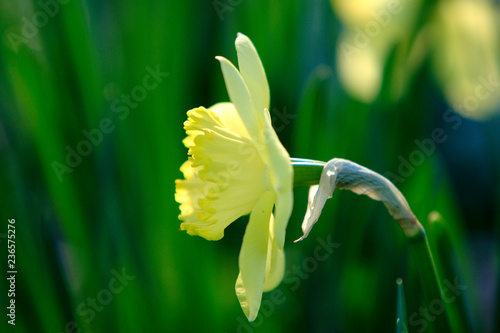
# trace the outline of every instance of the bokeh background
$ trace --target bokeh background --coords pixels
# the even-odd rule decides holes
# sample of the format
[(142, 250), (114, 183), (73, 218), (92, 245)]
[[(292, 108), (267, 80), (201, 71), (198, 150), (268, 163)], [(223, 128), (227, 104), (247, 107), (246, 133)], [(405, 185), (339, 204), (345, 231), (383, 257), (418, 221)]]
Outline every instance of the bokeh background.
[[(500, 160), (500, 52), (500, 9), (497, 1), (440, 0), (272, 1), (227, 0), (165, 1), (1, 0), (0, 5), (0, 121), (1, 243), (0, 303), (3, 331), (37, 332), (356, 332), (396, 330), (397, 278), (403, 278), (410, 332), (430, 331), (435, 316), (444, 315), (424, 297), (417, 270), (404, 235), (381, 203), (343, 191), (336, 191), (307, 240), (296, 244), (307, 203), (307, 188), (295, 188), (295, 208), (286, 233), (286, 275), (276, 293), (265, 293), (260, 316), (251, 324), (245, 318), (234, 293), (238, 257), (247, 217), (241, 218), (227, 228), (224, 239), (214, 243), (179, 231), (178, 205), (174, 200), (174, 180), (182, 176), (178, 169), (188, 154), (182, 143), (186, 110), (229, 100), (215, 55), (222, 55), (236, 63), (234, 40), (238, 31), (250, 36), (262, 59), (270, 84), (273, 125), (291, 156), (327, 161), (335, 157), (350, 159), (388, 177), (399, 188), (426, 229), (441, 281), (463, 286), (455, 296), (451, 322), (465, 331), (499, 332), (499, 302)], [(16, 219), (16, 327), (7, 324), (7, 220)], [(324, 261), (314, 255), (325, 241), (337, 244)]]

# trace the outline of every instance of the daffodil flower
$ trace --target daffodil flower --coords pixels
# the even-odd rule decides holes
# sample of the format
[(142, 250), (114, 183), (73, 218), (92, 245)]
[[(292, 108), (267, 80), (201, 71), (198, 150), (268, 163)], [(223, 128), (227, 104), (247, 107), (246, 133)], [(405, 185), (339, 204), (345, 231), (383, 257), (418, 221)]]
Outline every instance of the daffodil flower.
[(244, 313), (251, 322), (256, 318), (260, 305), (263, 291), (273, 290), (281, 281), (284, 273), (284, 255), (283, 250), (286, 228), (293, 205), (293, 170), (289, 156), (272, 127), (269, 111), (270, 97), (268, 82), (260, 59), (254, 46), (248, 37), (239, 33), (235, 42), (239, 66), (239, 70), (226, 58), (218, 56), (231, 103), (219, 103), (207, 109), (200, 107), (187, 111), (188, 119), (184, 124), (187, 136), (183, 142), (188, 149), (189, 159), (180, 167), (186, 180), (177, 180), (175, 198), (180, 204), (181, 213), (179, 217), (183, 222), (180, 227), (191, 235), (198, 235), (209, 240), (221, 240), (227, 226), (241, 216), (250, 214), (239, 257), (239, 273), (236, 283), (236, 293)]
[[(500, 35), (497, 27), (498, 15), (497, 4), (493, 1), (469, 1), (457, 0), (426, 2), (422, 1), (362, 0), (331, 0), (332, 7), (344, 27), (339, 37), (337, 63), (339, 79), (345, 90), (354, 97), (366, 103), (371, 103), (379, 96), (383, 83), (392, 82), (383, 93), (395, 101), (404, 98), (415, 74), (428, 59), (447, 100), (454, 110), (463, 116), (478, 120), (484, 120), (499, 112), (500, 94), (488, 89), (492, 83), (497, 86), (500, 75), (500, 67), (498, 61), (500, 46)], [(397, 61), (388, 60), (390, 55), (396, 56)], [(387, 71), (387, 67), (395, 66), (391, 71)]]

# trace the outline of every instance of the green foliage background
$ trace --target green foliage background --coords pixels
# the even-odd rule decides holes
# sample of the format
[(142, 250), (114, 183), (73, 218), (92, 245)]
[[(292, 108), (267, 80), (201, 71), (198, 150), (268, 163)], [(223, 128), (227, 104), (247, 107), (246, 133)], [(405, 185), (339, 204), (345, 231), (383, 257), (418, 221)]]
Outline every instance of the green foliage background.
[[(286, 277), (275, 293), (264, 294), (262, 312), (254, 323), (247, 323), (234, 292), (238, 256), (247, 216), (230, 225), (222, 241), (212, 242), (179, 231), (178, 205), (174, 200), (174, 180), (181, 177), (179, 167), (187, 157), (182, 126), (187, 110), (228, 100), (216, 55), (222, 55), (236, 63), (234, 40), (238, 31), (250, 36), (260, 54), (270, 83), (273, 124), (291, 156), (326, 161), (334, 157), (347, 158), (383, 174), (397, 174), (403, 160), (419, 149), (415, 141), (431, 138), (434, 128), (443, 128), (449, 139), (424, 158), (407, 177), (396, 183), (427, 230), (441, 278), (468, 286), (455, 302), (457, 312), (450, 315), (452, 323), (469, 325), (464, 331), (495, 331), (498, 327), (498, 252), (500, 159), (499, 116), (481, 123), (460, 118), (462, 126), (455, 130), (441, 118), (448, 108), (427, 57), (410, 78), (406, 95), (394, 101), (388, 92), (399, 83), (391, 80), (395, 71), (405, 71), (396, 55), (387, 58), (381, 95), (369, 105), (352, 98), (342, 88), (335, 65), (337, 40), (342, 26), (328, 1), (82, 1), (0, 1), (0, 131), (1, 244), (0, 303), (2, 323), (8, 331), (29, 332), (288, 332), (292, 331), (335, 332), (391, 331), (396, 328), (397, 277), (404, 279), (408, 317), (431, 304), (424, 297), (416, 268), (403, 233), (380, 203), (342, 191), (336, 192), (308, 239), (296, 244), (307, 203), (307, 188), (296, 188), (294, 212), (286, 233)], [(16, 326), (7, 325), (6, 236), (8, 218), (16, 219)], [(68, 149), (78, 150), (86, 139), (85, 132), (100, 128), (104, 119), (109, 129), (76, 166), (57, 172), (53, 163), (66, 164)], [(127, 105), (120, 96), (133, 93), (152, 69), (167, 73), (140, 103)], [(318, 239), (340, 244), (324, 262), (314, 259), (315, 249), (322, 243)], [(54, 14), (31, 33), (27, 25), (36, 13), (47, 12), (47, 2)], [(131, 277), (118, 292), (106, 292), (114, 275), (124, 271)], [(427, 215), (434, 210), (442, 214), (431, 227)], [(420, 330), (424, 324), (410, 324), (410, 332)], [(93, 308), (92, 298), (106, 300)]]

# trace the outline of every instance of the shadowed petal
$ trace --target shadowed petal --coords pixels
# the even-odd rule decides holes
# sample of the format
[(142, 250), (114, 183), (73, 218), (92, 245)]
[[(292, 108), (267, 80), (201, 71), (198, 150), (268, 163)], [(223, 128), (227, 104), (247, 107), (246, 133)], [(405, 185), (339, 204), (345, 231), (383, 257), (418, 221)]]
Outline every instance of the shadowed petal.
[[(275, 214), (275, 228), (271, 232), (274, 240), (281, 249), (284, 245), (286, 228), (293, 209), (293, 168), (290, 162), (290, 156), (279, 140), (279, 139), (271, 124), (270, 117), (265, 123), (265, 153), (262, 154), (264, 162), (270, 164), (269, 173), (269, 179), (272, 186), (277, 195)], [(269, 115), (269, 113), (266, 109), (266, 114)]]
[(269, 232), (269, 223), (274, 202), (275, 194), (271, 191), (267, 191), (261, 197), (250, 214), (250, 218), (244, 235), (243, 242), (239, 257), (239, 264), (240, 272), (236, 284), (236, 293), (242, 308), (249, 321), (253, 321), (257, 316), (261, 301), (265, 278)]
[(306, 238), (310, 232), (313, 226), (318, 220), (327, 199), (331, 197), (335, 189), (335, 182), (338, 174), (336, 168), (328, 168), (325, 166), (321, 176), (320, 183), (319, 185), (311, 186), (309, 192), (308, 206), (302, 226), (302, 228), (304, 235), (295, 241), (296, 242), (300, 241)]
[[(263, 291), (269, 291), (277, 287), (283, 279), (285, 266), (285, 261), (283, 249), (278, 247), (275, 241), (269, 236), (268, 241), (267, 257), (266, 266), (266, 271), (264, 284)], [(274, 228), (274, 224), (275, 220), (273, 215), (271, 215), (270, 225), (269, 223), (270, 233)]]
[(310, 232), (310, 231), (319, 218), (319, 217), (328, 197), (326, 192), (322, 191), (321, 196), (321, 200), (317, 200), (317, 193), (319, 189), (319, 185), (310, 186), (309, 193), (307, 210), (302, 224), (303, 236), (294, 241), (296, 242), (300, 241), (306, 238)]

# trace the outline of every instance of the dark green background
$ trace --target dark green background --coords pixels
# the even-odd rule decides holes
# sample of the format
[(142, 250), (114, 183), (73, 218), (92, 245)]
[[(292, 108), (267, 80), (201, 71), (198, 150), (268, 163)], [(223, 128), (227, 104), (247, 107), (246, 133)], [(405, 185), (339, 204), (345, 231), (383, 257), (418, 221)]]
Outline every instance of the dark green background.
[[(178, 168), (187, 157), (182, 126), (187, 110), (228, 100), (216, 55), (222, 55), (236, 63), (234, 40), (238, 31), (250, 36), (260, 55), (270, 82), (272, 123), (291, 156), (327, 161), (335, 156), (350, 159), (391, 178), (406, 197), (418, 219), (425, 225), (442, 280), (455, 281), (468, 287), (458, 298), (470, 326), (480, 331), (493, 330), (498, 301), (498, 245), (499, 215), (500, 118), (496, 116), (484, 122), (469, 121), (452, 113), (445, 114), (449, 108), (427, 55), (409, 77), (407, 93), (397, 100), (390, 99), (394, 71), (406, 71), (392, 55), (386, 59), (382, 94), (368, 105), (350, 97), (341, 86), (335, 65), (337, 40), (342, 26), (328, 1), (80, 1), (7, 1), (0, 1), (0, 124), (1, 254), (0, 292), (1, 324), (6, 326), (7, 286), (5, 277), (7, 218), (16, 219), (16, 332), (197, 332), (358, 332), (395, 330), (397, 277), (404, 278), (408, 317), (430, 304), (423, 296), (419, 278), (402, 231), (379, 202), (337, 190), (308, 239), (294, 245), (293, 241), (302, 235), (300, 227), (307, 203), (307, 188), (295, 189), (295, 204), (286, 239), (286, 275), (277, 292), (264, 294), (261, 315), (250, 325), (241, 310), (234, 289), (238, 268), (238, 256), (247, 216), (229, 226), (223, 239), (214, 243), (179, 231), (178, 205), (174, 200), (174, 180), (182, 176)], [(66, 165), (68, 150), (92, 150), (58, 177), (54, 162)], [(140, 90), (146, 75), (154, 69), (167, 73), (152, 90)], [(339, 246), (323, 261), (317, 259), (315, 249), (328, 239)], [(441, 128), (448, 139), (422, 149), (415, 141), (428, 142), (436, 128)], [(147, 92), (142, 101), (127, 105), (120, 95)], [(437, 210), (444, 219), (430, 227), (427, 214)], [(37, 17), (40, 27), (30, 31), (29, 24), (39, 12), (48, 14)], [(85, 146), (86, 132), (94, 133), (95, 144)], [(115, 276), (125, 271), (130, 279), (118, 284)], [(418, 332), (424, 324), (410, 324), (410, 332)], [(422, 155), (408, 170), (402, 165)], [(24, 40), (12, 44), (13, 33)], [(92, 298), (99, 300), (93, 311)]]

